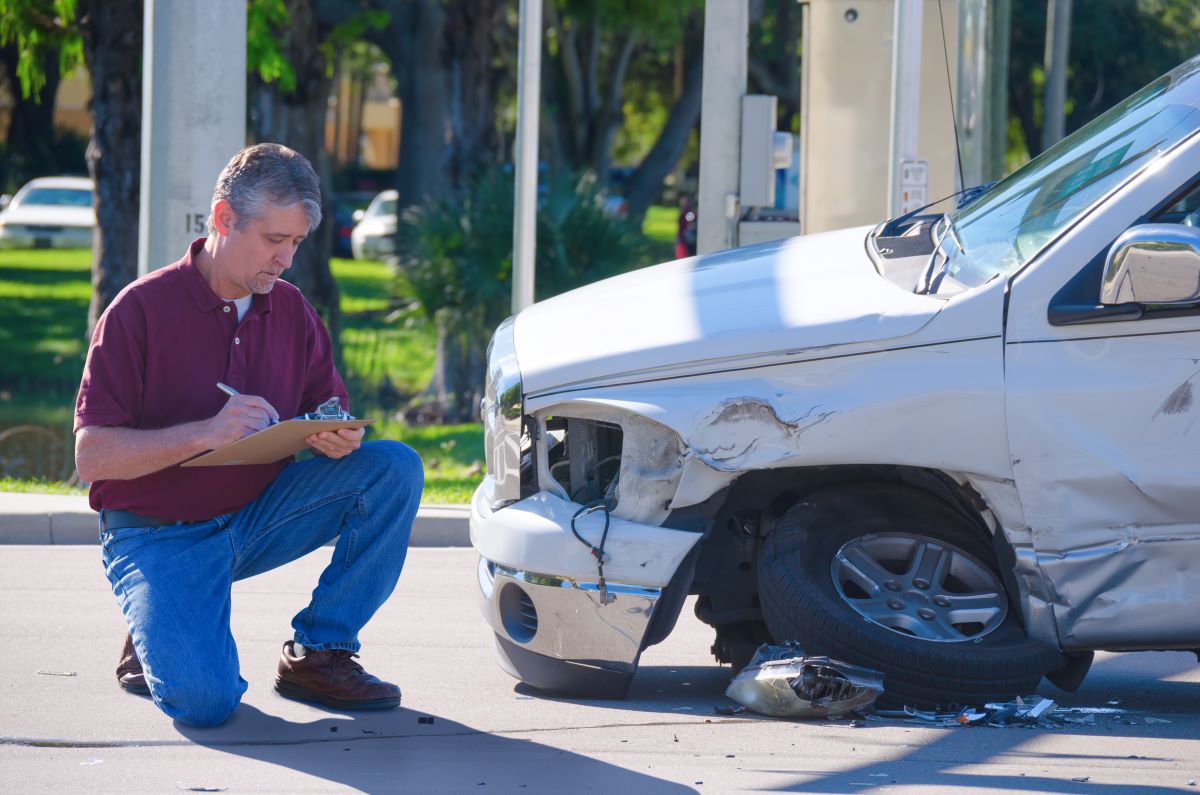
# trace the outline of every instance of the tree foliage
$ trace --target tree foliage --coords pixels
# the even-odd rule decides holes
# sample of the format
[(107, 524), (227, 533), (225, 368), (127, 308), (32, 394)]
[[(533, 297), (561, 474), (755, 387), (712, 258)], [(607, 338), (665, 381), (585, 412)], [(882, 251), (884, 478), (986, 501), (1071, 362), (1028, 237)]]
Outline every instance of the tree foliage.
[[(1091, 119), (1200, 50), (1200, 6), (1193, 0), (1074, 0), (1067, 81), (1066, 127), (1068, 132), (1078, 129)], [(1021, 134), (1017, 146), (1023, 145), (1030, 157), (1041, 152), (1042, 144), (1045, 36), (1047, 1), (1013, 2), (1009, 81), (1009, 112)]]
[(76, 0), (5, 0), (0, 6), (0, 46), (15, 42), (21, 57), (16, 72), (22, 97), (40, 101), (42, 88), (46, 85), (45, 61), (47, 57), (57, 58), (59, 75), (68, 76), (83, 60), (83, 47), (75, 20)]
[[(399, 264), (425, 313), (437, 322), (439, 351), (432, 393), (443, 419), (459, 421), (473, 420), (480, 396), (486, 344), (494, 327), (510, 312), (514, 188), (511, 170), (495, 166), (453, 193), (407, 211), (400, 227)], [(603, 195), (593, 174), (549, 176), (538, 205), (536, 287), (539, 300), (646, 263), (645, 241), (630, 220), (607, 216), (603, 210)]]

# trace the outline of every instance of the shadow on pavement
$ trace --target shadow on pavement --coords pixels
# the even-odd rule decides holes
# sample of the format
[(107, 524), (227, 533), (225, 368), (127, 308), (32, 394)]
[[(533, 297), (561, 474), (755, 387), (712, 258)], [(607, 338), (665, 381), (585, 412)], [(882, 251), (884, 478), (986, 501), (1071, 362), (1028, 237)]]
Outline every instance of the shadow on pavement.
[[(644, 793), (686, 793), (693, 789), (525, 739), (492, 735), (452, 721), (403, 709), (373, 713), (328, 712), (329, 717), (301, 724), (268, 714), (253, 706), (243, 703), (225, 725), (208, 730), (175, 724), (180, 734), (198, 745), (217, 751), (266, 763), (367, 792), (449, 792), (486, 791), (557, 792), (587, 789)], [(288, 789), (282, 782), (273, 782), (258, 770), (253, 781), (219, 781), (189, 782), (195, 790), (222, 788), (238, 790), (253, 786), (274, 789)]]
[(513, 693), (546, 701), (596, 706), (641, 713), (655, 713), (715, 716), (714, 707), (733, 703), (723, 694), (732, 676), (730, 667), (713, 666), (640, 666), (635, 676), (627, 698), (623, 700), (573, 698), (549, 694), (520, 682), (514, 683)]

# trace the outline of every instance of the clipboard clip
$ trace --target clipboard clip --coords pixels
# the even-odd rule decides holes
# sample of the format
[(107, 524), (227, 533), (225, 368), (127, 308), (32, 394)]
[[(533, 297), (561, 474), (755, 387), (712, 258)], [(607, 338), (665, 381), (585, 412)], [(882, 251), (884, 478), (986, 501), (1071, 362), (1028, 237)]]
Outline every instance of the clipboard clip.
[(335, 395), (328, 400), (321, 404), (312, 412), (304, 413), (303, 418), (307, 420), (349, 420), (354, 419), (350, 414), (341, 407), (339, 397)]

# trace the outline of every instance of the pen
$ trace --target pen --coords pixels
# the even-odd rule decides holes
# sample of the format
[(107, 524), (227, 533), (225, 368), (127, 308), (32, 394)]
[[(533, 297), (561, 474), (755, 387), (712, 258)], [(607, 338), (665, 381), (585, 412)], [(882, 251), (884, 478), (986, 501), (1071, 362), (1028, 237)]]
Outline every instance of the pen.
[[(222, 382), (218, 381), (216, 385), (217, 388), (231, 397), (240, 395), (240, 392), (234, 388)], [(279, 420), (271, 417), (269, 424), (272, 425), (277, 424)]]

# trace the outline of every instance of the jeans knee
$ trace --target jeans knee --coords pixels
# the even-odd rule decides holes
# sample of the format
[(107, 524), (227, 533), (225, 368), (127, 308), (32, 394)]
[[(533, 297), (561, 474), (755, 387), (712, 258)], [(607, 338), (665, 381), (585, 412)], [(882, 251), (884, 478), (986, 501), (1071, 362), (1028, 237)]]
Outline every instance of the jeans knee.
[(385, 478), (395, 487), (401, 487), (414, 483), (418, 494), (423, 486), (424, 476), (423, 464), (418, 453), (411, 447), (404, 443), (387, 440), (371, 442), (372, 453), (380, 458), (381, 470)]
[(229, 718), (240, 702), (245, 686), (239, 678), (232, 683), (223, 685), (216, 682), (196, 683), (185, 691), (174, 693), (167, 699), (160, 701), (159, 706), (168, 716), (187, 725), (197, 727), (214, 727), (222, 724)]

